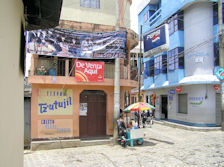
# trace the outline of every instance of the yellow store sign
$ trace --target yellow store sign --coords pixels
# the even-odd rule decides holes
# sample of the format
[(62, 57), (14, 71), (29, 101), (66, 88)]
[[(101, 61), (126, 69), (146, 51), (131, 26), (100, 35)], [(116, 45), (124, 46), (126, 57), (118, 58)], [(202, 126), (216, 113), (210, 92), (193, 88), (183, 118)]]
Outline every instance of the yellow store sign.
[(72, 89), (41, 89), (39, 90), (38, 103), (38, 114), (41, 115), (72, 115), (73, 113), (73, 93)]

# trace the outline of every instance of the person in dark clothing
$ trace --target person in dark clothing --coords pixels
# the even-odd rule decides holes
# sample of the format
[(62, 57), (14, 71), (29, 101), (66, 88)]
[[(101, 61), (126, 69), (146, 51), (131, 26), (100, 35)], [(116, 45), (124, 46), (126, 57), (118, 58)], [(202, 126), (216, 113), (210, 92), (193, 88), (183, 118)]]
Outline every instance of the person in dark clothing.
[(145, 128), (145, 124), (147, 117), (147, 116), (145, 111), (143, 111), (141, 115), (142, 119), (142, 124), (144, 129)]
[[(123, 115), (124, 114), (120, 113), (120, 117), (118, 121), (117, 119), (118, 127), (118, 135), (120, 139), (123, 139), (119, 141), (121, 142), (121, 145), (125, 147), (127, 144), (126, 140), (127, 138), (127, 133), (125, 124), (123, 119)], [(121, 109), (120, 111), (122, 111)]]

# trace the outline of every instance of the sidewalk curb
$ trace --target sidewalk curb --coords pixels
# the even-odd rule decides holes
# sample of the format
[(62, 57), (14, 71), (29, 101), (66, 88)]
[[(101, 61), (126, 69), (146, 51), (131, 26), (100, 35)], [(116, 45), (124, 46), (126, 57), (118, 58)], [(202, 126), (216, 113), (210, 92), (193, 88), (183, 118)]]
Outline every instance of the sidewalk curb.
[(31, 146), (30, 151), (44, 150), (59, 149), (67, 148), (78, 147), (88, 146), (99, 145), (107, 145), (112, 143), (112, 139), (110, 138), (111, 139), (107, 139), (91, 140), (82, 140), (78, 139), (64, 140), (58, 140), (40, 141), (33, 141), (31, 142)]
[(171, 122), (166, 121), (162, 121), (154, 120), (154, 123), (161, 124), (159, 125), (169, 126), (174, 128), (185, 129), (183, 130), (198, 131), (206, 132), (211, 131), (221, 131), (221, 127), (197, 127), (184, 125)]

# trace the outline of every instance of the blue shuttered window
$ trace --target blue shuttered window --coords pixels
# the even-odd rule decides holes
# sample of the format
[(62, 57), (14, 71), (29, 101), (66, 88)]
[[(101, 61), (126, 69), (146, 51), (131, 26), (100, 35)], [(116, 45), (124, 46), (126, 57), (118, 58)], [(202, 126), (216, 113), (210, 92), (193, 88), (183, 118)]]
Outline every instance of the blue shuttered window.
[(148, 78), (149, 77), (154, 76), (154, 58), (151, 58), (150, 60), (144, 63), (144, 78)]
[(168, 70), (171, 71), (175, 70), (176, 69), (184, 69), (184, 48), (182, 47), (178, 47), (169, 51), (168, 52)]
[(100, 7), (100, 0), (80, 0), (80, 6), (90, 8), (95, 8), (99, 9)]
[(169, 35), (171, 35), (175, 32), (179, 30), (184, 30), (184, 23), (183, 18), (184, 20), (183, 13), (183, 12), (178, 13), (180, 14), (176, 14), (168, 20), (169, 30)]
[(154, 58), (154, 74), (157, 75), (161, 73), (167, 73), (167, 54), (163, 54), (163, 55), (158, 56)]

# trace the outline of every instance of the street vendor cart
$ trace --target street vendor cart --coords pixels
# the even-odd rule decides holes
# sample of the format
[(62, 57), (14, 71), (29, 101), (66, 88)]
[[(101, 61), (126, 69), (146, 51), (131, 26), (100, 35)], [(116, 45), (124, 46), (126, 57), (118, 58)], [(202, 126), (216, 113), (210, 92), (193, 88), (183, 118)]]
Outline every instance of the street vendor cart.
[(118, 121), (118, 139), (117, 139), (120, 144), (125, 147), (125, 146), (129, 145), (132, 147), (134, 146), (134, 142), (136, 142), (137, 145), (142, 145), (144, 140), (143, 139), (145, 134), (144, 133), (144, 128), (140, 128), (139, 123), (139, 111), (143, 111), (153, 109), (151, 108), (155, 108), (154, 107), (147, 103), (139, 102), (140, 103), (135, 103), (131, 105), (124, 109), (124, 114), (125, 112), (127, 117), (127, 113), (133, 112), (137, 111), (138, 113), (138, 122), (137, 126), (135, 126), (128, 128), (129, 127), (128, 125), (129, 123), (126, 118), (126, 126), (122, 118), (121, 117)]

